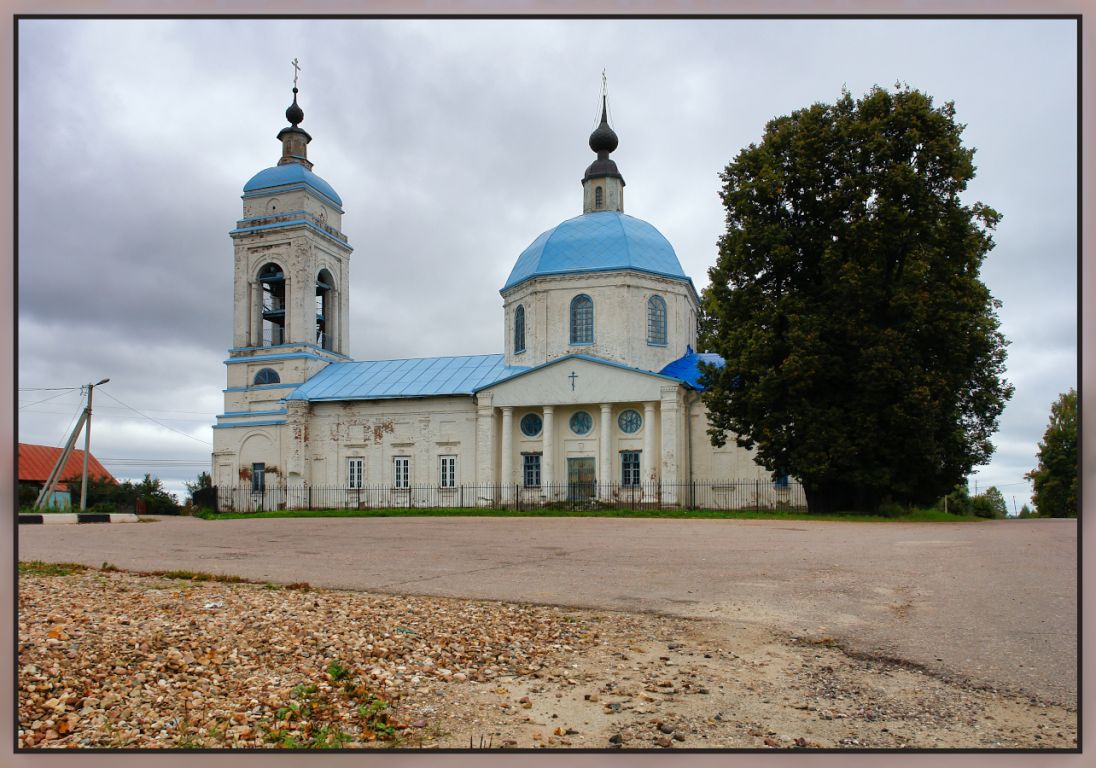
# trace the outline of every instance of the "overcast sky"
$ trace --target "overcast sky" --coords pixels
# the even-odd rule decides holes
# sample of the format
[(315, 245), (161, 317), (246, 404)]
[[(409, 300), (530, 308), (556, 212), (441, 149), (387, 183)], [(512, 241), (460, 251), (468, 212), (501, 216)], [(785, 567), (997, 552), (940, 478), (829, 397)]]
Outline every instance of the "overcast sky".
[(1053, 400), (1077, 383), (1076, 28), (1069, 20), (617, 20), (608, 21), (498, 20), (307, 20), (285, 21), (24, 20), (18, 25), (19, 441), (62, 446), (82, 404), (78, 390), (49, 390), (111, 378), (95, 395), (92, 450), (120, 479), (156, 474), (175, 492), (209, 465), (212, 423), (223, 408), (227, 350), (231, 346), (233, 249), (228, 233), (241, 216), (241, 187), (256, 172), (277, 163), (296, 56), (311, 161), (344, 200), (343, 230), (351, 242), (351, 354), (356, 360), (503, 352), (502, 286), (520, 252), (544, 230), (581, 213), (580, 178), (593, 157), (586, 140), (597, 120), (602, 69), (608, 72), (611, 120), (621, 142), (613, 156), (627, 182), (625, 213), (650, 221), (668, 238), (699, 291), (705, 286), (724, 224), (718, 174), (742, 148), (761, 139), (766, 121), (802, 107), (900, 82), (954, 104), (979, 170), (964, 199), (989, 204), (1004, 214), (982, 276), (1001, 306), (1001, 326), (1009, 341), (1008, 377), (1017, 390), (1001, 419), (994, 459), (976, 474), (980, 490), (996, 483), (1012, 507), (1029, 499), (1023, 474), (1032, 468)]

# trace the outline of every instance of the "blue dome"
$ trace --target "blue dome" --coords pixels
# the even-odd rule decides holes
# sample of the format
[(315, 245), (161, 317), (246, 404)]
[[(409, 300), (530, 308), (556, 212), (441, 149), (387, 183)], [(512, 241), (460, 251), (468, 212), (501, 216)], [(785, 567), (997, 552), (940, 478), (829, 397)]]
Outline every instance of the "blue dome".
[(292, 162), (262, 170), (251, 178), (244, 186), (244, 195), (278, 187), (303, 183), (311, 187), (341, 208), (342, 200), (329, 184), (300, 163)]
[(522, 252), (502, 290), (506, 290), (520, 283), (538, 276), (629, 269), (687, 280), (672, 246), (657, 229), (645, 221), (612, 211), (601, 211), (582, 215), (564, 222), (542, 234)]

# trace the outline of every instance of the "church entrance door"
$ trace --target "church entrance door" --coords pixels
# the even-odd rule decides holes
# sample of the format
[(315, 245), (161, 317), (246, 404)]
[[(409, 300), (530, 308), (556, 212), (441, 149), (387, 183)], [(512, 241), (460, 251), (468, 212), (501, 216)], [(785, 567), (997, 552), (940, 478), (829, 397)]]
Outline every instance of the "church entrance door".
[(582, 457), (578, 458), (568, 458), (568, 490), (569, 498), (574, 502), (584, 502), (594, 497), (596, 492), (595, 461), (593, 457)]

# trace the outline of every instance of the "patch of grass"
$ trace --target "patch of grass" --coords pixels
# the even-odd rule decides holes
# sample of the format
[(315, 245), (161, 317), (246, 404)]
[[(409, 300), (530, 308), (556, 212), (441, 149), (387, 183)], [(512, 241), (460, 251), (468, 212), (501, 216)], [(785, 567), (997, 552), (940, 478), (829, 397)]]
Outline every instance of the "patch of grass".
[(279, 518), (372, 518), (397, 517), (587, 517), (688, 519), (777, 520), (853, 522), (977, 522), (983, 519), (975, 516), (955, 515), (934, 509), (912, 509), (896, 515), (892, 509), (885, 514), (868, 515), (852, 512), (826, 513), (810, 513), (804, 510), (753, 509), (743, 510), (690, 509), (670, 508), (596, 508), (541, 507), (516, 509), (464, 508), (423, 508), (401, 509), (395, 508), (373, 509), (283, 510), (248, 513), (235, 512), (215, 513), (204, 513), (200, 516), (208, 520), (266, 519)]
[(75, 563), (50, 563), (34, 560), (36, 561), (19, 561), (18, 566), (18, 574), (23, 575), (56, 576), (66, 576), (90, 570), (88, 566)]
[(350, 675), (350, 670), (338, 660), (334, 660), (328, 665), (326, 672), (332, 682), (339, 682), (347, 679)]
[(141, 571), (139, 575), (147, 575), (156, 576), (167, 579), (185, 580), (202, 582), (209, 581), (228, 583), (252, 583), (247, 579), (239, 576), (216, 574), (205, 572), (186, 570), (173, 570), (169, 571)]

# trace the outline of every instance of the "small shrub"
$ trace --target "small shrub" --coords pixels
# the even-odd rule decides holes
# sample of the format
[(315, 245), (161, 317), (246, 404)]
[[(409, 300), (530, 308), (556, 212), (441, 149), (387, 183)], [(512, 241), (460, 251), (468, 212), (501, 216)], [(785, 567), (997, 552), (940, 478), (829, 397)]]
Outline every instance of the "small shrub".
[(899, 503), (889, 500), (882, 503), (879, 508), (877, 514), (882, 517), (887, 518), (897, 518), (906, 516), (909, 512), (909, 509)]

